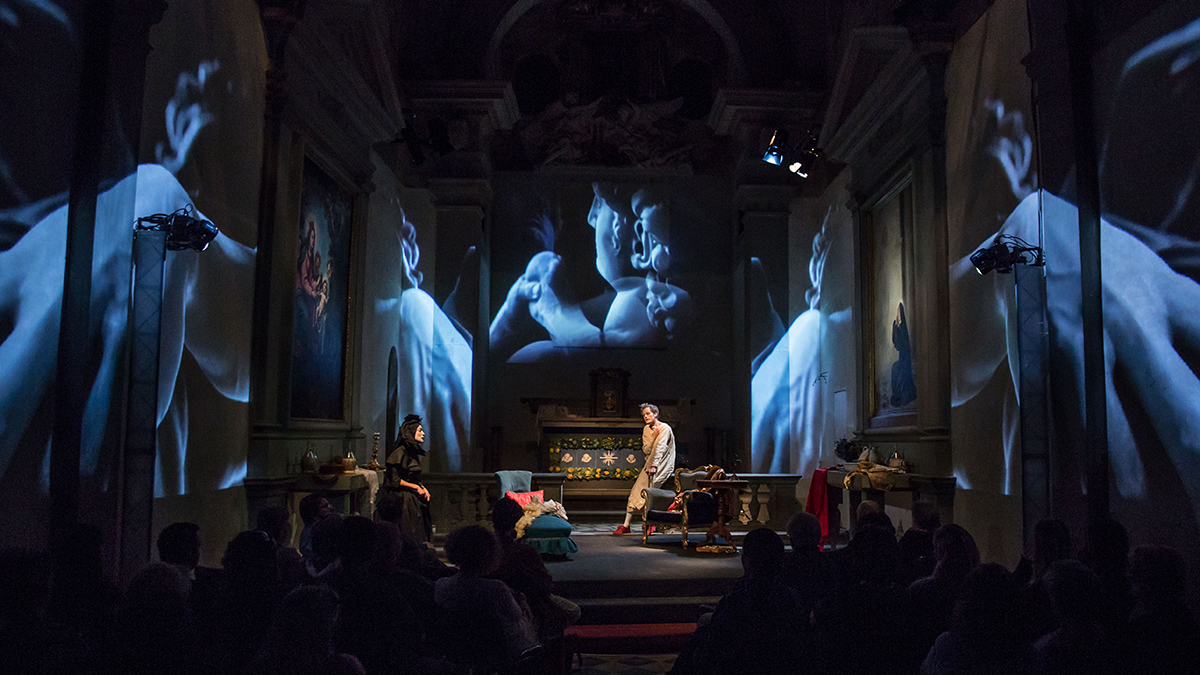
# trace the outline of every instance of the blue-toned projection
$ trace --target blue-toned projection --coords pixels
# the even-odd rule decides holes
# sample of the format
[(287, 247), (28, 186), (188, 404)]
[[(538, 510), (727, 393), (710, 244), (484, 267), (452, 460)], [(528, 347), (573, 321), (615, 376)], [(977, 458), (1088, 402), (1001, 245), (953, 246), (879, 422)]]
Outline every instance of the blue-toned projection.
[(468, 450), (472, 405), (472, 349), (469, 334), (439, 306), (431, 295), (420, 288), (423, 276), (418, 267), (420, 256), (416, 230), (396, 202), (391, 201), (389, 218), (397, 223), (396, 235), (399, 243), (399, 285), (390, 298), (376, 300), (376, 319), (396, 327), (397, 380), (394, 401), (389, 395), (389, 419), (402, 419), (405, 414), (414, 413), (422, 415), (429, 451), (452, 472), (461, 470), (464, 453)]
[[(195, 161), (201, 153), (210, 167), (216, 155), (211, 127), (223, 124), (218, 111), (246, 108), (243, 99), (252, 86), (238, 80), (237, 64), (227, 71), (211, 49), (191, 43), (200, 56), (154, 58), (146, 83), (147, 96), (162, 113), (143, 120), (158, 163), (135, 165), (139, 139), (124, 138), (121, 110), (107, 129), (103, 176), (97, 204), (90, 301), (91, 322), (85, 335), (71, 336), (71, 344), (88, 351), (90, 386), (83, 421), (81, 468), (83, 500), (114, 488), (123, 413), (133, 222), (138, 217), (195, 206), (196, 216), (212, 220), (222, 231), (203, 254), (187, 251), (168, 253), (165, 269), (158, 397), (159, 450), (155, 488), (159, 496), (232, 486), (245, 475), (245, 446), (228, 437), (231, 429), (244, 429), (248, 384), (249, 323), (255, 251), (236, 240), (253, 241), (253, 223), (230, 222), (239, 209)], [(28, 93), (6, 87), (2, 113), (19, 124), (7, 127), (0, 137), (0, 371), (0, 492), (9, 500), (16, 494), (33, 500), (37, 485), (47, 490), (54, 376), (62, 300), (67, 220), (66, 192), (74, 108), (40, 100), (74, 93), (78, 48), (78, 6), (18, 1), (0, 2), (0, 52), (6, 54), (0, 75), (7, 83), (29, 83)], [(238, 183), (243, 164), (230, 158), (224, 178)], [(223, 132), (240, 134), (242, 145), (253, 135), (234, 122)], [(189, 448), (199, 430), (205, 452)], [(17, 105), (27, 106), (19, 115), (9, 115)]]
[[(506, 223), (515, 238), (535, 241), (543, 248), (530, 256), (522, 274), (511, 284), (490, 326), (490, 344), (493, 358), (515, 362), (535, 362), (558, 350), (576, 348), (666, 347), (684, 330), (696, 312), (690, 293), (673, 282), (673, 255), (680, 249), (672, 244), (672, 224), (688, 220), (701, 231), (693, 202), (677, 187), (658, 184), (644, 185), (598, 182), (592, 184), (592, 200), (585, 217), (595, 245), (593, 262), (577, 256), (570, 260), (554, 249), (559, 237), (581, 239), (583, 222), (558, 223), (556, 219), (561, 210), (554, 201), (543, 201), (544, 212), (515, 215), (525, 226)], [(593, 267), (604, 283), (589, 285), (597, 294), (580, 299), (579, 281), (587, 282)]]
[[(1200, 234), (1200, 128), (1193, 117), (1200, 101), (1200, 19), (1148, 41), (1123, 63), (1111, 92), (1103, 92), (1109, 108), (1101, 162), (1102, 209), (1101, 234), (1109, 446), (1114, 486), (1122, 499), (1179, 499), (1190, 504), (1192, 522), (1200, 510)], [(999, 128), (1013, 137), (993, 146), (1020, 201), (999, 230), (1045, 247), (1051, 376), (1061, 462), (1080, 462), (1083, 455), (1083, 359), (1078, 211), (1068, 192), (1033, 191), (1027, 178), (1029, 139), (998, 104), (992, 103)], [(990, 300), (969, 306), (956, 319), (951, 332), (977, 335), (968, 352), (955, 355), (960, 365), (954, 372), (953, 405), (962, 406), (978, 395), (1011, 349), (1005, 338), (1004, 318), (1016, 312), (1003, 276), (990, 287)], [(951, 266), (951, 292), (982, 282), (965, 256)], [(1015, 382), (1015, 354), (1008, 357)]]
[(822, 287), (825, 281), (826, 262), (833, 243), (829, 235), (834, 210), (831, 206), (827, 211), (821, 228), (812, 241), (812, 252), (808, 267), (810, 287), (805, 294), (807, 309), (800, 313), (778, 340), (767, 345), (754, 360), (751, 383), (751, 471), (766, 473), (784, 473), (803, 470), (816, 465), (834, 406), (826, 387), (828, 376), (822, 365), (823, 345), (843, 343), (850, 337), (850, 307), (831, 309), (828, 302), (822, 304)]

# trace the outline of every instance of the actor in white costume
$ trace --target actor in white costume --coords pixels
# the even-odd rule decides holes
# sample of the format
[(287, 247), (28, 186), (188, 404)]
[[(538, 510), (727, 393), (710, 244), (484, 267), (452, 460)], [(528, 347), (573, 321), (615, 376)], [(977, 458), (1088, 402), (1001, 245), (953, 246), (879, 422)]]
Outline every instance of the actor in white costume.
[(637, 478), (628, 498), (625, 522), (614, 531), (614, 535), (627, 534), (631, 532), (630, 525), (634, 514), (640, 514), (645, 502), (642, 493), (643, 489), (651, 487), (658, 488), (673, 474), (675, 461), (675, 441), (672, 428), (658, 419), (659, 409), (655, 404), (643, 403), (640, 407), (642, 416), (646, 426), (643, 431), (643, 451), (646, 455), (646, 464)]

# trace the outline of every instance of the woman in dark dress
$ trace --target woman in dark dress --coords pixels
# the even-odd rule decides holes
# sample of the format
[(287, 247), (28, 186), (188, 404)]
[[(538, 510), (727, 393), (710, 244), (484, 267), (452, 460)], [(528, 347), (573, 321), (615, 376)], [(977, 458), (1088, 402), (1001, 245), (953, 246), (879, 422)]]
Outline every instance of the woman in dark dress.
[(401, 425), (399, 443), (386, 460), (386, 472), (385, 487), (399, 496), (402, 502), (401, 531), (405, 536), (422, 545), (431, 540), (432, 526), (429, 504), (430, 494), (421, 482), (421, 457), (427, 452), (419, 445), (426, 439), (419, 415), (409, 414)]

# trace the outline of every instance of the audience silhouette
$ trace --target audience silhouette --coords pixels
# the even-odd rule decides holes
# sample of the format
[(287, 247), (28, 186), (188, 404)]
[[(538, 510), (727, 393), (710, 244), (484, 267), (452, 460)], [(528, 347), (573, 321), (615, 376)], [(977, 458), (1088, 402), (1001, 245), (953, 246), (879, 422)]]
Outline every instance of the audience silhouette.
[[(123, 593), (109, 579), (102, 562), (103, 538), (94, 526), (75, 525), (51, 553), (0, 551), (0, 667), (4, 672), (195, 675), (300, 673), (316, 675), (562, 673), (562, 629), (579, 619), (579, 606), (553, 594), (553, 579), (535, 552), (515, 539), (514, 525), (522, 512), (513, 500), (501, 499), (492, 508), (495, 534), (477, 525), (456, 530), (445, 540), (445, 554), (457, 569), (439, 561), (435, 553), (406, 539), (392, 520), (395, 509), (382, 498), (376, 520), (321, 514), (327, 501), (309, 500), (311, 553), (287, 570), (299, 553), (290, 548), (290, 513), (271, 507), (256, 514), (257, 529), (240, 533), (228, 543), (219, 570), (200, 567), (200, 529), (193, 523), (172, 523), (157, 536), (158, 559), (131, 578)], [(765, 527), (749, 532), (742, 541), (743, 576), (698, 627), (671, 670), (680, 675), (771, 673), (938, 675), (1183, 674), (1200, 672), (1200, 627), (1186, 603), (1187, 563), (1177, 550), (1163, 546), (1130, 547), (1131, 535), (1113, 518), (1099, 524), (1079, 551), (1072, 548), (1071, 531), (1062, 521), (1046, 520), (1036, 525), (1029, 554), (1012, 572), (997, 563), (983, 564), (972, 534), (957, 524), (938, 525), (936, 511), (914, 507), (914, 525), (899, 543), (892, 522), (880, 511), (861, 513), (855, 537), (840, 551), (823, 551), (820, 524), (812, 514), (798, 514), (788, 522), (789, 553), (779, 535)], [(909, 581), (918, 568), (929, 574)]]

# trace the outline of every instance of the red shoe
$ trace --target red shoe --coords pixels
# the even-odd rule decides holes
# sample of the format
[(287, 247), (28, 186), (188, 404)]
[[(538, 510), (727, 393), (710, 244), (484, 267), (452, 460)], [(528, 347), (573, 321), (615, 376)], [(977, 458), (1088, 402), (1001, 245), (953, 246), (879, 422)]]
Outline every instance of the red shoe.
[(656, 530), (656, 527), (651, 525), (648, 531), (648, 534), (654, 534)]
[(614, 535), (622, 535), (631, 533), (631, 529), (628, 526), (622, 525), (616, 528), (611, 534)]

